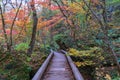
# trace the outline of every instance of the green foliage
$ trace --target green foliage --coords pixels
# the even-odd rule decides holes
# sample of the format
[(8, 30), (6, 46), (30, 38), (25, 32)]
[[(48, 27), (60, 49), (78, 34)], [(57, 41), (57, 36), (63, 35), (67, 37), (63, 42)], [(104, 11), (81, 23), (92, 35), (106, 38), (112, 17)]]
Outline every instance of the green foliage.
[(104, 57), (102, 55), (102, 49), (98, 47), (94, 47), (92, 48), (88, 49), (90, 50), (83, 50), (79, 51), (75, 49), (71, 48), (72, 49), (69, 49), (70, 56), (72, 57), (75, 62), (75, 64), (79, 67), (83, 66), (87, 66), (91, 65), (92, 67), (92, 65), (97, 66), (100, 62), (104, 60)]
[[(0, 78), (4, 80), (30, 80), (30, 76), (31, 78), (33, 76), (35, 72), (40, 66), (46, 58), (46, 55), (45, 55), (41, 53), (38, 54), (34, 53), (30, 56), (29, 56), (24, 53), (20, 54), (22, 53), (15, 52), (11, 54), (5, 54), (5, 53), (0, 55), (0, 57), (4, 57), (4, 60), (3, 58), (1, 62), (0, 60)], [(32, 75), (33, 74), (31, 77), (30, 74), (31, 76), (31, 71), (33, 72)]]
[(120, 76), (119, 77), (118, 72), (115, 67), (105, 67), (101, 68), (96, 68), (96, 69), (95, 73), (96, 71), (95, 75), (96, 73), (95, 77), (97, 77), (94, 79), (101, 80), (119, 80)]
[(120, 0), (107, 0), (107, 2), (106, 0), (107, 4), (116, 4), (120, 3)]
[[(70, 47), (74, 47), (75, 45), (75, 43), (73, 41), (72, 37), (71, 37), (67, 34), (60, 33), (60, 34), (55, 35), (54, 38), (55, 42), (57, 42), (65, 44), (65, 46)], [(71, 43), (71, 44), (70, 45), (70, 43)]]
[(116, 77), (111, 80), (120, 80), (120, 77)]
[[(106, 60), (104, 56), (103, 51), (101, 48), (97, 47), (93, 47), (91, 48), (87, 49), (89, 50), (79, 50), (81, 51), (71, 48), (69, 50), (69, 54), (73, 60), (74, 62), (80, 70), (82, 73), (87, 73), (87, 74), (92, 76), (96, 79), (94, 80), (118, 80), (120, 77), (119, 78), (118, 73), (115, 67), (114, 66), (108, 67), (103, 66), (104, 64), (102, 63)], [(107, 65), (107, 62), (106, 63)], [(91, 73), (88, 73), (89, 72)]]
[(30, 68), (30, 64), (29, 66), (27, 62), (26, 63), (27, 60), (22, 61), (23, 57), (22, 59), (23, 56), (19, 55), (15, 54), (17, 55), (9, 55), (9, 57), (4, 59), (5, 60), (0, 63), (3, 65), (0, 65), (0, 69), (2, 69), (2, 73), (1, 71), (0, 74), (4, 74), (2, 75), (7, 77), (4, 78), (7, 80), (19, 80), (17, 79), (22, 80), (29, 80), (30, 77), (29, 74), (31, 70), (28, 68)]
[(110, 70), (110, 73), (112, 80), (119, 80), (120, 78), (120, 76), (119, 76), (117, 71), (116, 70), (112, 70), (111, 72)]
[(28, 43), (21, 43), (17, 45), (16, 44), (15, 50), (20, 51), (26, 51), (29, 47)]
[(59, 35), (55, 35), (54, 38), (55, 41), (62, 39), (64, 36), (63, 34), (57, 34)]
[(120, 23), (117, 23), (120, 21), (120, 17), (119, 13), (120, 15), (120, 10), (119, 10), (115, 11), (115, 12), (113, 16), (115, 17), (113, 17), (114, 19), (114, 23), (118, 25), (119, 24), (120, 26)]
[(101, 46), (104, 44), (102, 40), (95, 39), (96, 44), (100, 45)]

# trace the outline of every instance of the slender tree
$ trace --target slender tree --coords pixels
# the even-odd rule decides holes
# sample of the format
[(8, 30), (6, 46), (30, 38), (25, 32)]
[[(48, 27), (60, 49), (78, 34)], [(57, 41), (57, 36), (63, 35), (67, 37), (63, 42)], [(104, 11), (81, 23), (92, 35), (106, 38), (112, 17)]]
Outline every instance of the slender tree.
[(2, 23), (2, 27), (4, 35), (6, 46), (7, 46), (7, 50), (10, 50), (9, 41), (8, 43), (8, 38), (5, 27), (5, 22), (3, 14), (3, 11), (1, 5), (0, 6), (0, 12)]
[[(2, 0), (2, 3), (3, 9), (0, 4), (0, 12), (2, 23), (3, 30), (5, 41), (7, 48), (8, 51), (11, 52), (12, 45), (13, 41), (13, 37), (12, 39), (13, 34), (12, 34), (15, 21), (18, 15), (18, 13), (22, 5), (22, 0), (21, 1), (18, 8), (16, 14), (15, 12), (15, 16), (13, 20), (12, 19), (12, 23), (10, 27), (10, 37), (7, 36), (6, 30), (6, 26), (5, 19), (3, 15), (4, 14), (6, 9), (5, 6), (10, 3), (8, 2), (12, 0), (7, 1), (9, 0), (7, 0), (5, 2), (5, 4), (3, 0)], [(13, 6), (13, 4), (11, 2), (10, 4)], [(16, 9), (15, 7), (14, 9)], [(13, 7), (12, 6), (12, 8), (13, 8)]]
[(36, 1), (32, 0), (31, 1), (30, 5), (33, 13), (32, 14), (33, 23), (32, 34), (31, 39), (27, 53), (30, 54), (32, 54), (35, 42), (36, 37), (36, 33), (38, 20), (37, 13), (35, 7), (35, 2)]
[(18, 15), (20, 9), (22, 5), (22, 0), (21, 1), (16, 13), (11, 25), (10, 30), (10, 52), (12, 47), (13, 41), (13, 34), (12, 33), (15, 21)]

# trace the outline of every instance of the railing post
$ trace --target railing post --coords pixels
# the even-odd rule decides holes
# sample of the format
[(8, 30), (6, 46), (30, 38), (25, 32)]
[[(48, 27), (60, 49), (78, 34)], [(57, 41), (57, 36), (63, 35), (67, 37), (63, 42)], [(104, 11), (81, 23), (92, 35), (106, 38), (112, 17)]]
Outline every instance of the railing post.
[(51, 48), (50, 50), (52, 54), (54, 52)]

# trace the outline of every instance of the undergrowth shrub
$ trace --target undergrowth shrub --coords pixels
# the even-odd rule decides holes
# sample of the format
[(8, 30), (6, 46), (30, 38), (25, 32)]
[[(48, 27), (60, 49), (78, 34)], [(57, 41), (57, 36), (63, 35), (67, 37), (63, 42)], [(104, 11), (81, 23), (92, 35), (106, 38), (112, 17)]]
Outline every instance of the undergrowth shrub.
[(44, 53), (40, 53), (38, 54), (34, 53), (30, 56), (26, 55), (26, 53), (14, 52), (12, 54), (8, 53), (4, 53), (0, 54), (0, 57), (2, 57), (2, 59), (0, 59), (0, 80), (30, 80), (33, 76), (35, 72), (36, 74), (36, 72), (46, 58), (46, 55), (42, 54)]
[[(106, 60), (108, 59), (105, 58), (105, 54), (101, 48), (97, 47), (93, 47), (91, 48), (87, 49), (89, 50), (79, 50), (81, 51), (71, 48), (70, 48), (68, 52), (71, 57), (76, 65), (79, 69), (82, 74), (83, 72), (83, 76), (85, 76), (88, 75), (92, 77), (90, 78), (88, 78), (88, 76), (87, 77), (87, 79), (98, 80), (119, 80), (120, 76), (119, 78), (118, 73), (116, 67), (112, 64), (114, 63), (110, 63), (110, 66), (103, 66), (105, 65), (109, 65), (109, 63), (110, 61), (107, 62)], [(110, 60), (109, 58), (108, 60)]]
[(104, 60), (104, 58), (102, 54), (102, 52), (103, 52), (101, 48), (97, 47), (92, 47), (94, 48), (90, 48), (89, 50), (83, 50), (79, 51), (75, 49), (71, 48), (69, 50), (70, 55), (75, 62), (75, 63), (78, 67), (85, 66), (90, 66), (88, 65), (92, 66), (91, 65), (97, 66), (97, 64), (98, 64)]
[(29, 44), (27, 43), (21, 43), (15, 46), (15, 50), (20, 51), (25, 51), (29, 48)]

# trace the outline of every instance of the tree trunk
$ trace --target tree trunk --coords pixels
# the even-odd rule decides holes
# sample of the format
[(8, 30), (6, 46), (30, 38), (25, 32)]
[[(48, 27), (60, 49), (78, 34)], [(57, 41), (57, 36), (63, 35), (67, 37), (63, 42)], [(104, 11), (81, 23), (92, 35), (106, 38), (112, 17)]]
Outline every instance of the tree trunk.
[(13, 34), (12, 33), (15, 22), (16, 19), (19, 12), (20, 8), (22, 5), (22, 0), (21, 1), (16, 13), (11, 25), (10, 30), (10, 43), (9, 41), (10, 47), (10, 52), (12, 49), (11, 50), (13, 43)]
[(32, 54), (35, 42), (36, 37), (36, 33), (38, 20), (36, 11), (34, 3), (34, 0), (31, 1), (31, 7), (33, 12), (32, 16), (33, 14), (33, 23), (32, 34), (31, 39), (27, 53), (30, 54)]
[(8, 42), (8, 39), (5, 27), (5, 21), (3, 15), (3, 13), (1, 5), (0, 6), (0, 13), (2, 22), (2, 26), (4, 35), (6, 46), (7, 46), (7, 50), (10, 51), (10, 46)]

